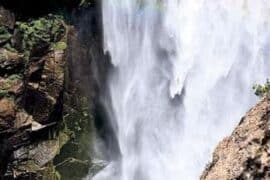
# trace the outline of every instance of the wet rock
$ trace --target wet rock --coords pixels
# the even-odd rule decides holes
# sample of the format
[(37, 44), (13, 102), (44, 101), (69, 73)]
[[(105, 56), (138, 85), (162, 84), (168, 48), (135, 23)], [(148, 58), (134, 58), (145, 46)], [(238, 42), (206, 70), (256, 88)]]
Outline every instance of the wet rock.
[(0, 97), (2, 97), (8, 95), (17, 95), (21, 93), (23, 89), (23, 82), (21, 77), (17, 75), (12, 75), (6, 78), (1, 78), (0, 76)]
[(8, 29), (13, 29), (15, 24), (15, 15), (11, 12), (5, 9), (4, 7), (0, 6), (0, 26), (4, 26), (10, 28)]
[(95, 175), (101, 170), (106, 167), (109, 163), (105, 161), (96, 159), (95, 158), (92, 162), (90, 169), (90, 176), (94, 176)]
[(23, 55), (21, 55), (15, 52), (12, 52), (6, 49), (2, 48), (0, 48), (0, 76), (8, 75), (13, 74), (17, 74), (21, 72), (23, 70), (24, 66), (24, 62)]
[(41, 76), (42, 82), (44, 82), (42, 85), (41, 89), (42, 89), (46, 88), (48, 91), (48, 95), (54, 98), (58, 97), (57, 96), (63, 88), (64, 76), (64, 71), (65, 63), (64, 59), (65, 55), (63, 50), (55, 50), (48, 54), (45, 58), (47, 59), (45, 62), (44, 66), (44, 70)]
[[(0, 112), (0, 128), (2, 122), (7, 129), (0, 129), (0, 179), (30, 179), (59, 180), (60, 177), (55, 168), (52, 161), (69, 138), (73, 139), (69, 144), (76, 145), (76, 151), (72, 152), (68, 150), (70, 146), (66, 146), (62, 154), (67, 154), (62, 159), (71, 158), (70, 165), (65, 166), (64, 170), (79, 168), (83, 171), (76, 174), (80, 179), (87, 174), (90, 166), (94, 171), (103, 165), (94, 166), (90, 160), (94, 151), (93, 141), (88, 141), (88, 136), (94, 137), (94, 118), (91, 113), (92, 109), (84, 108), (90, 104), (93, 108), (93, 99), (96, 94), (96, 89), (92, 82), (95, 77), (96, 67), (92, 65), (89, 74), (89, 56), (91, 56), (91, 64), (94, 64), (94, 59), (102, 59), (103, 51), (100, 42), (89, 41), (81, 52), (79, 39), (75, 45), (77, 53), (69, 52), (74, 55), (74, 62), (73, 67), (69, 73), (78, 75), (79, 79), (83, 79), (80, 72), (84, 75), (84, 80), (80, 82), (80, 87), (86, 87), (84, 95), (79, 94), (75, 87), (68, 96), (74, 96), (77, 107), (70, 103), (70, 107), (63, 112), (64, 80), (66, 65), (66, 51), (71, 51), (70, 42), (67, 42), (70, 27), (63, 22), (64, 18), (60, 16), (49, 15), (48, 10), (53, 5), (64, 3), (61, 7), (65, 7), (75, 3), (78, 5), (81, 0), (71, 1), (41, 1), (29, 0), (25, 1), (9, 0), (3, 2), (4, 6), (13, 10), (16, 16), (16, 24), (12, 14), (6, 15), (7, 19), (0, 22), (3, 28), (2, 37), (0, 32), (0, 58), (0, 99), (8, 99), (14, 106), (14, 112), (5, 117), (5, 122), (2, 117), (7, 111)], [(81, 1), (80, 7), (92, 6), (92, 0)], [(72, 82), (74, 87), (78, 85), (75, 76), (70, 76), (70, 83)], [(89, 94), (89, 99), (84, 102), (82, 107), (81, 99), (85, 94)], [(79, 64), (84, 67), (81, 72), (78, 67), (75, 73), (73, 72), (73, 68)], [(92, 30), (87, 30), (88, 38), (93, 38)], [(7, 14), (8, 12), (0, 9), (0, 15)], [(93, 24), (94, 20), (90, 19), (88, 23)], [(62, 179), (67, 179), (68, 175), (64, 175)], [(65, 117), (69, 116), (69, 118), (64, 118), (62, 113), (65, 113)], [(75, 176), (71, 176), (70, 179), (74, 180)], [(91, 50), (87, 49), (91, 45)], [(89, 150), (90, 145), (93, 149)], [(62, 161), (61, 157), (58, 161)], [(98, 53), (95, 53), (98, 48)]]
[[(52, 122), (53, 120), (50, 115), (57, 109), (61, 110), (61, 107), (57, 104), (60, 97), (61, 99), (61, 93), (63, 89), (64, 79), (64, 70), (65, 64), (64, 51), (60, 51), (56, 50), (58, 51), (53, 51), (49, 52), (46, 56), (42, 57), (40, 61), (31, 63), (29, 64), (29, 68), (26, 73), (29, 80), (29, 82), (27, 83), (23, 99), (22, 97), (21, 105), (25, 108), (28, 113), (32, 114), (34, 119), (39, 123), (44, 124)], [(58, 113), (58, 116), (62, 114)]]
[[(47, 177), (47, 174), (52, 174), (46, 179), (50, 180), (59, 176), (54, 171), (54, 167), (49, 165), (60, 149), (66, 142), (68, 138), (66, 134), (56, 132), (56, 126), (62, 119), (62, 93), (64, 85), (65, 51), (66, 47), (62, 45), (66, 44), (65, 35), (67, 26), (65, 26), (60, 17), (50, 15), (45, 17), (23, 22), (17, 22), (13, 30), (15, 35), (11, 35), (9, 27), (1, 26), (4, 30), (1, 37), (1, 28), (0, 31), (0, 41), (3, 40), (0, 44), (0, 146), (2, 149), (0, 152), (0, 179), (40, 179), (40, 177)], [(0, 8), (0, 15), (3, 13)]]
[(0, 99), (0, 131), (3, 130), (13, 128), (14, 124), (16, 109), (14, 102), (6, 98), (2, 98), (4, 99)]
[(5, 27), (1, 26), (0, 27), (0, 44), (4, 44), (8, 41), (9, 41), (12, 36)]
[(247, 113), (245, 117), (243, 117), (240, 123), (236, 128), (232, 134), (232, 135), (224, 139), (218, 146), (215, 151), (213, 155), (213, 160), (208, 166), (204, 172), (201, 178), (203, 180), (215, 180), (220, 179), (229, 180), (233, 179), (240, 180), (248, 179), (246, 180), (260, 179), (265, 180), (270, 178), (270, 101), (269, 97), (266, 97)]
[[(19, 161), (21, 161), (21, 159), (26, 159), (26, 161), (18, 163), (17, 164), (8, 170), (12, 172), (13, 176), (14, 174), (13, 178), (17, 178), (27, 176), (29, 176), (29, 173), (33, 173), (33, 174), (41, 176), (41, 175), (47, 168), (47, 164), (54, 159), (55, 156), (59, 153), (59, 149), (64, 145), (69, 138), (66, 134), (60, 134), (56, 139), (48, 140), (41, 142), (37, 144), (33, 144), (28, 146), (24, 146), (20, 148), (13, 153), (14, 162)], [(44, 175), (44, 179), (47, 175)], [(31, 157), (30, 159), (28, 158)]]
[[(60, 144), (58, 140), (48, 140), (50, 141), (45, 141), (40, 143), (36, 145), (31, 145), (28, 147), (24, 147), (14, 152), (14, 158), (17, 159), (22, 159), (22, 155), (26, 157), (25, 158), (31, 157), (32, 160), (37, 167), (41, 167), (43, 166), (53, 159), (58, 152), (59, 152)], [(26, 156), (24, 155), (28, 155)]]
[(18, 129), (22, 127), (31, 126), (33, 126), (33, 117), (25, 112), (23, 111), (19, 112), (17, 112), (16, 117), (16, 121), (15, 128)]

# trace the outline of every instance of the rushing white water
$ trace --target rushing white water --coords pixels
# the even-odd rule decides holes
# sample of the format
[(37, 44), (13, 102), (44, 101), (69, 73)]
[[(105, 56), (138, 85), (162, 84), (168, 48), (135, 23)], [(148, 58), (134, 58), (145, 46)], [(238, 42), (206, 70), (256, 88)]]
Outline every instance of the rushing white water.
[(256, 99), (252, 91), (252, 85), (256, 82), (263, 82), (269, 75), (270, 61), (270, 0), (117, 0), (103, 0), (103, 13), (105, 50), (110, 52), (114, 68), (110, 74), (108, 88), (108, 94), (111, 99), (104, 99), (104, 103), (116, 133), (120, 148), (121, 156), (117, 161), (111, 163), (93, 179), (98, 180), (181, 180), (198, 179), (205, 166), (211, 159), (211, 154), (214, 148), (223, 137), (229, 134), (239, 121), (241, 116), (255, 103)]

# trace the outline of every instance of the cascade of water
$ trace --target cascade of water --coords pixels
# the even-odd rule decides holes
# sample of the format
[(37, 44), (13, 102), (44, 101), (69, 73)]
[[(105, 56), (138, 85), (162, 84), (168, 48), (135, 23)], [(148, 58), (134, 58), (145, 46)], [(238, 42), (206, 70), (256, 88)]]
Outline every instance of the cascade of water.
[(110, 52), (114, 68), (109, 75), (108, 87), (109, 103), (104, 98), (104, 104), (116, 131), (121, 153), (121, 158), (110, 165), (93, 178), (97, 180), (181, 180), (197, 179), (210, 158), (214, 147), (224, 136), (229, 134), (236, 125), (241, 117), (256, 100), (252, 90), (253, 83), (263, 81), (270, 75), (270, 1), (266, 0), (218, 0), (105, 0), (103, 4), (104, 38), (105, 50)]

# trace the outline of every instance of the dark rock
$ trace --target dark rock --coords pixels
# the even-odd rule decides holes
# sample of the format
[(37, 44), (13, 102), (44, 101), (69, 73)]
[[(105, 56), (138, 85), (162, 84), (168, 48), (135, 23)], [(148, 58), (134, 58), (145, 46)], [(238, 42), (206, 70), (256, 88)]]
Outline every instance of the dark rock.
[[(0, 0), (0, 4), (14, 12), (17, 22), (15, 23), (14, 15), (8, 11), (0, 8), (0, 14), (6, 14), (5, 19), (0, 19), (2, 29), (0, 36), (0, 99), (8, 99), (13, 106), (6, 106), (14, 109), (14, 113), (0, 107), (0, 126), (5, 127), (0, 130), (0, 179), (30, 179), (59, 180), (60, 178), (53, 164), (53, 160), (57, 159), (58, 171), (62, 166), (63, 179), (80, 179), (87, 175), (89, 168), (95, 172), (104, 167), (103, 163), (92, 162), (95, 152), (94, 145), (95, 129), (93, 112), (98, 90), (103, 88), (100, 82), (104, 80), (107, 67), (102, 67), (106, 61), (102, 48), (102, 38), (101, 21), (99, 25), (97, 17), (101, 18), (94, 7), (99, 1), (87, 0), (83, 1), (55, 0), (44, 1), (28, 0), (24, 1), (12, 0)], [(89, 16), (82, 18), (92, 25), (90, 29), (84, 28), (81, 36), (77, 38), (75, 29), (71, 32), (69, 27), (64, 22), (64, 17), (49, 15), (49, 12), (56, 12), (60, 9), (69, 20), (70, 12), (75, 9), (91, 8), (91, 19), (87, 20)], [(66, 51), (69, 51), (67, 56), (72, 57), (72, 63), (69, 64), (70, 70), (65, 76), (69, 78), (64, 79), (64, 73), (66, 69)], [(71, 167), (80, 169), (72, 176), (64, 171), (69, 171)], [(71, 34), (75, 35), (72, 39), (77, 42), (72, 44), (72, 48), (69, 40)], [(65, 159), (69, 159), (70, 164), (60, 165)], [(64, 144), (66, 144), (59, 157), (55, 158)], [(76, 151), (71, 152), (69, 147), (75, 144)], [(63, 83), (68, 80), (72, 87), (66, 84), (65, 89)], [(67, 145), (66, 143), (69, 138), (72, 138)], [(101, 63), (94, 62), (97, 58)], [(75, 18), (73, 22), (78, 23)], [(94, 138), (89, 140), (89, 136)], [(66, 99), (63, 99), (65, 93)]]
[(17, 75), (12, 75), (6, 78), (1, 78), (0, 76), (0, 97), (2, 97), (8, 95), (13, 95), (17, 96), (18, 94), (22, 93), (23, 87), (23, 82), (21, 77)]
[(2, 26), (6, 27), (10, 29), (13, 29), (15, 24), (15, 15), (11, 12), (5, 9), (4, 7), (0, 6), (0, 26)]
[[(49, 180), (53, 177), (57, 179), (57, 173), (53, 173), (54, 167), (48, 165), (66, 142), (69, 137), (63, 133), (58, 134), (56, 127), (62, 119), (63, 94), (64, 82), (65, 54), (65, 48), (60, 48), (54, 44), (66, 44), (65, 36), (67, 31), (61, 18), (50, 15), (43, 18), (25, 22), (17, 22), (14, 28), (14, 36), (10, 38), (10, 36), (3, 41), (0, 50), (0, 146), (2, 149), (0, 152), (0, 179), (22, 179), (33, 178), (39, 179), (44, 176), (48, 176)], [(5, 32), (9, 33), (8, 29), (4, 28)]]
[(12, 36), (4, 26), (0, 26), (0, 44), (4, 44), (8, 41), (10, 40), (11, 36)]
[(0, 99), (0, 131), (3, 130), (9, 129), (13, 128), (15, 122), (16, 108), (14, 102), (6, 98), (2, 98), (4, 99)]
[(26, 72), (29, 82), (27, 83), (23, 98), (21, 99), (20, 104), (29, 114), (32, 114), (34, 119), (38, 122), (43, 124), (50, 123), (52, 120), (50, 116), (54, 111), (56, 109), (61, 109), (57, 104), (58, 100), (63, 89), (64, 79), (64, 67), (65, 67), (64, 51), (60, 51), (56, 50), (57, 51), (52, 51), (45, 56), (41, 58), (41, 60), (37, 62), (30, 63), (29, 68)]
[(0, 76), (3, 76), (7, 74), (17, 74), (21, 72), (23, 70), (24, 66), (24, 61), (23, 56), (15, 52), (12, 52), (6, 49), (2, 48), (0, 48)]
[(36, 18), (42, 16), (44, 16), (50, 13), (57, 12), (61, 11), (70, 14), (75, 10), (82, 8), (87, 8), (87, 7), (95, 5), (95, 4), (100, 1), (94, 0), (48, 0), (44, 1), (28, 0), (20, 1), (22, 0), (0, 0), (0, 4), (4, 6), (5, 8), (9, 9), (13, 12), (15, 13), (17, 19), (21, 20), (25, 20), (31, 18)]
[(32, 126), (33, 128), (33, 117), (25, 112), (23, 111), (19, 111), (18, 113), (17, 111), (15, 125), (15, 129), (19, 129), (23, 127)]

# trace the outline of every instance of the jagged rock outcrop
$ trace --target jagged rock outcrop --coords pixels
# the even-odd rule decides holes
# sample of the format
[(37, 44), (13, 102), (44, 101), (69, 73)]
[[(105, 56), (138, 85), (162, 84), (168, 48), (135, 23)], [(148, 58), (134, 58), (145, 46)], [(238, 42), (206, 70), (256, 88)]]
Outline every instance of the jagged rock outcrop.
[(224, 139), (218, 146), (215, 151), (213, 155), (213, 160), (208, 166), (201, 177), (201, 180), (230, 180), (234, 179), (239, 180), (266, 180), (270, 179), (270, 99), (269, 95), (264, 98), (253, 108), (243, 117), (239, 124), (233, 132), (232, 135)]
[[(0, 179), (33, 179), (38, 176), (38, 172), (43, 173), (46, 169), (51, 168), (48, 164), (56, 155), (65, 141), (69, 138), (63, 134), (58, 135), (54, 138), (49, 138), (54, 129), (62, 117), (62, 105), (64, 82), (65, 61), (66, 37), (68, 29), (60, 17), (52, 15), (22, 22), (15, 20), (14, 14), (3, 7), (0, 7), (0, 27), (1, 31), (0, 36), (0, 134)], [(56, 174), (50, 177), (57, 178)]]
[[(95, 106), (100, 88), (100, 82), (104, 81), (106, 69), (107, 56), (103, 56), (102, 39), (100, 1), (92, 0), (76, 0), (72, 1), (60, 0), (40, 1), (30, 0), (22, 1), (14, 0), (0, 1), (0, 179), (30, 179), (55, 180), (59, 179), (72, 180), (82, 179), (88, 174), (93, 175), (105, 165), (94, 155), (96, 150), (94, 143), (96, 136), (96, 123), (100, 128), (104, 127), (100, 119), (96, 122)], [(73, 27), (65, 22), (73, 23)]]

